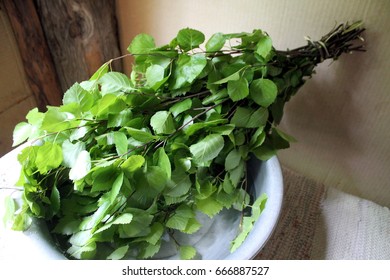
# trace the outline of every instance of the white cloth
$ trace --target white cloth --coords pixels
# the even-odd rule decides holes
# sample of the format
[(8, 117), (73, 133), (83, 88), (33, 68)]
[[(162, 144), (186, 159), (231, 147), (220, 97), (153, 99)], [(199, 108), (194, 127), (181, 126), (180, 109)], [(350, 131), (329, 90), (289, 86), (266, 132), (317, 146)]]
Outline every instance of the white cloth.
[(357, 260), (362, 259), (367, 260), (372, 259), (377, 260), (386, 259), (390, 259), (390, 210), (386, 208), (367, 200), (350, 195), (333, 188), (328, 188), (325, 197), (313, 242), (313, 247), (311, 255), (311, 259), (350, 260)]

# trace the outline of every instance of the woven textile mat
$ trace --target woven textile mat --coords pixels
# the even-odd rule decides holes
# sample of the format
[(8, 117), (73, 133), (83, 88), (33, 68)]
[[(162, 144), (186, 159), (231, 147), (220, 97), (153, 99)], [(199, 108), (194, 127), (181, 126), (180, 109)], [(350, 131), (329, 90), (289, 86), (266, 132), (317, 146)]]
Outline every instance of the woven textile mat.
[(318, 183), (284, 167), (282, 169), (284, 180), (284, 198), (281, 215), (273, 234), (264, 247), (254, 259), (265, 259), (288, 260), (310, 259), (313, 246), (313, 241), (321, 211), (321, 204), (324, 198), (325, 190), (324, 185)]

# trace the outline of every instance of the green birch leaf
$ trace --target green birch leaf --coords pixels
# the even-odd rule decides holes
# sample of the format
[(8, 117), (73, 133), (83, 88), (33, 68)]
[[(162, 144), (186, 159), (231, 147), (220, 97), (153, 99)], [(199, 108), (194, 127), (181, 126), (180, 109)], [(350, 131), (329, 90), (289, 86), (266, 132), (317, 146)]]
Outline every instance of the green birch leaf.
[[(112, 246), (116, 246), (123, 245), (116, 242), (117, 239), (115, 239), (117, 234), (118, 228), (118, 226), (111, 226), (113, 227), (106, 228), (106, 229), (99, 232), (98, 231), (98, 230), (94, 232), (94, 239), (95, 241), (100, 243), (101, 242), (112, 243), (112, 244), (116, 243), (116, 244)], [(104, 227), (99, 228), (100, 229)]]
[(73, 216), (68, 215), (61, 218), (53, 230), (54, 233), (59, 233), (65, 235), (70, 235), (79, 231), (79, 227), (80, 221), (75, 219)]
[(42, 132), (41, 128), (45, 115), (45, 113), (39, 112), (37, 108), (34, 108), (27, 113), (26, 118), (27, 119), (29, 124), (31, 124), (31, 128), (30, 135), (28, 139), (29, 141), (34, 140), (38, 137), (43, 134), (43, 130)]
[(185, 231), (186, 228), (189, 220), (191, 217), (186, 216), (176, 213), (175, 213), (167, 220), (166, 225), (168, 228), (175, 229), (181, 231)]
[(88, 230), (82, 230), (73, 234), (69, 240), (69, 242), (73, 245), (81, 247), (91, 242), (91, 238), (93, 237), (92, 231), (90, 229)]
[(254, 220), (250, 217), (244, 217), (242, 222), (241, 231), (236, 238), (232, 241), (230, 249), (231, 254), (232, 253), (238, 249), (242, 244), (245, 240), (248, 235), (252, 229), (253, 228)]
[(95, 242), (91, 240), (87, 243), (82, 245), (83, 246), (72, 245), (67, 251), (68, 254), (75, 258), (80, 259), (91, 259), (95, 256), (96, 252), (96, 242)]
[(207, 215), (211, 218), (215, 216), (217, 214), (223, 209), (223, 205), (215, 199), (214, 198), (213, 196), (210, 196), (204, 199), (198, 199), (196, 200), (196, 204), (197, 210), (198, 210)]
[(32, 130), (33, 129), (31, 124), (25, 122), (21, 122), (16, 125), (13, 132), (13, 142), (12, 147), (14, 147), (22, 143), (28, 139), (30, 137)]
[(149, 244), (155, 245), (160, 241), (162, 236), (164, 232), (164, 227), (161, 223), (157, 222), (156, 222), (151, 225), (151, 230), (149, 234), (144, 238), (146, 242), (151, 243)]
[(268, 119), (269, 114), (267, 109), (265, 108), (259, 108), (259, 109), (255, 111), (251, 109), (243, 107), (238, 107), (231, 120), (231, 123), (237, 127), (253, 128), (257, 128), (265, 125)]
[(128, 208), (127, 210), (133, 214), (133, 219), (131, 223), (127, 225), (119, 225), (119, 235), (121, 238), (138, 237), (143, 237), (147, 236), (150, 232), (150, 225), (154, 217), (146, 211), (141, 209), (133, 208)]
[(257, 221), (265, 207), (265, 206), (267, 199), (267, 195), (265, 194), (261, 194), (255, 201), (252, 206), (251, 205), (252, 211), (251, 216), (247, 217), (244, 217), (242, 223), (241, 227), (241, 231), (233, 241), (232, 240), (230, 251), (233, 252), (239, 248), (245, 240), (252, 229), (256, 221)]
[(105, 63), (101, 66), (99, 68), (90, 78), (89, 81), (93, 81), (97, 80), (109, 71), (109, 64), (111, 63), (107, 62)]
[(202, 102), (203, 105), (208, 105), (212, 103), (217, 104), (223, 100), (227, 97), (228, 97), (227, 90), (225, 87), (217, 92), (205, 97)]
[[(227, 194), (231, 195), (235, 189), (236, 188), (235, 184), (234, 186), (231, 180), (230, 180), (228, 172), (227, 174), (226, 172), (225, 177), (222, 184), (223, 189)], [(219, 199), (218, 201), (220, 202)]]
[(103, 96), (102, 97), (102, 98), (97, 101), (95, 105), (91, 108), (90, 112), (95, 116), (99, 117), (100, 118), (107, 118), (107, 115), (111, 113), (111, 114), (115, 114), (119, 113), (125, 109), (126, 109), (127, 105), (126, 104), (123, 100), (118, 98), (115, 94), (107, 94)]
[(170, 134), (175, 132), (175, 126), (171, 113), (167, 111), (158, 111), (152, 116), (150, 120), (150, 124), (157, 135), (158, 134)]
[(122, 172), (121, 171), (115, 180), (112, 186), (112, 188), (109, 194), (110, 196), (110, 202), (113, 203), (117, 197), (120, 191), (123, 184), (124, 178), (124, 173)]
[(243, 160), (241, 158), (237, 166), (233, 169), (229, 171), (229, 178), (234, 186), (237, 186), (239, 182), (240, 183), (242, 178), (243, 178), (245, 170), (245, 165)]
[(63, 102), (64, 105), (71, 104), (73, 103), (78, 104), (79, 108), (83, 111), (87, 111), (92, 107), (94, 103), (94, 99), (92, 95), (87, 91), (81, 87), (79, 83), (76, 83), (72, 86), (64, 93)]
[(154, 154), (154, 161), (156, 165), (160, 167), (164, 170), (166, 174), (168, 179), (171, 178), (172, 169), (170, 161), (168, 156), (166, 153), (164, 148), (160, 146)]
[(111, 223), (116, 224), (130, 224), (133, 219), (133, 214), (129, 213), (125, 213), (120, 215)]
[(79, 83), (82, 88), (90, 93), (93, 98), (93, 99), (97, 100), (100, 96), (98, 84), (96, 80), (88, 80), (86, 81), (82, 81)]
[(239, 151), (240, 150), (234, 149), (230, 151), (225, 160), (225, 169), (227, 170), (231, 170), (237, 167), (240, 163), (241, 159), (241, 155)]
[(212, 132), (222, 135), (227, 135), (231, 134), (235, 127), (233, 124), (227, 124), (225, 125), (221, 125), (214, 127), (209, 128), (209, 131)]
[(94, 237), (97, 238), (95, 237), (99, 236), (99, 241), (101, 237), (102, 238), (103, 238), (103, 234), (106, 235), (106, 234), (108, 235), (110, 234), (111, 236), (111, 232), (116, 229), (113, 229), (113, 223), (111, 222), (107, 223), (106, 223), (94, 232)]
[(79, 140), (85, 136), (88, 133), (89, 129), (88, 127), (82, 126), (81, 121), (80, 125), (81, 126), (77, 128), (72, 130), (72, 132), (69, 137), (69, 139), (70, 141)]
[(164, 68), (165, 70), (171, 64), (172, 60), (176, 58), (178, 54), (175, 50), (160, 50), (162, 51), (157, 50), (153, 50), (153, 54), (146, 56), (145, 63), (148, 65), (158, 65)]
[(256, 148), (260, 146), (264, 143), (266, 136), (263, 126), (260, 126), (251, 137), (250, 142), (250, 148), (252, 149)]
[(214, 33), (207, 42), (205, 46), (207, 52), (215, 52), (220, 50), (224, 45), (226, 41), (226, 38), (224, 34), (222, 33)]
[(214, 82), (212, 83), (217, 85), (226, 83), (230, 81), (236, 81), (240, 79), (241, 77), (241, 73), (245, 68), (246, 70), (247, 66), (243, 66), (243, 67), (239, 69), (235, 72), (231, 74), (224, 78)]
[(276, 99), (278, 91), (276, 84), (272, 81), (268, 79), (258, 79), (253, 81), (252, 82), (250, 88), (250, 97), (259, 105), (265, 107), (267, 107), (273, 103)]
[(126, 124), (130, 122), (132, 118), (132, 113), (130, 109), (129, 109), (121, 111), (117, 114), (109, 114), (108, 116), (108, 120), (107, 127), (111, 128), (112, 127), (121, 127), (126, 126)]
[(178, 152), (180, 153), (175, 154), (174, 159), (174, 165), (177, 171), (183, 170), (184, 171), (189, 171), (192, 165), (191, 160), (191, 158), (187, 156), (187, 153), (182, 152)]
[(63, 160), (63, 156), (61, 147), (57, 144), (55, 143), (45, 142), (45, 144), (44, 145), (39, 147), (35, 161), (35, 163), (38, 169), (41, 174), (45, 174), (50, 170), (59, 167)]
[(42, 123), (41, 128), (42, 130), (46, 130), (48, 132), (59, 132), (63, 130), (68, 129), (70, 126), (70, 119), (68, 114), (64, 112), (62, 112), (56, 107), (48, 107), (48, 111), (45, 114)]
[(167, 220), (170, 221), (169, 226), (171, 228), (177, 229), (183, 231), (184, 231), (187, 226), (189, 220), (195, 217), (195, 213), (193, 209), (189, 206), (185, 204), (181, 204), (175, 211), (173, 215)]
[(103, 167), (98, 169), (94, 172), (92, 173), (93, 183), (91, 191), (92, 192), (106, 191), (111, 189), (117, 179), (119, 174), (117, 169), (111, 166), (107, 166), (109, 167)]
[(195, 218), (190, 218), (188, 221), (187, 225), (183, 233), (192, 234), (198, 231), (202, 226), (202, 224)]
[(129, 249), (129, 245), (124, 245), (126, 246), (122, 246), (113, 251), (106, 259), (113, 260), (119, 260), (123, 258), (124, 258), (127, 253)]
[(158, 243), (154, 245), (152, 244), (146, 243), (142, 246), (141, 247), (140, 253), (139, 253), (138, 257), (142, 259), (145, 259), (153, 257), (157, 252), (159, 252), (161, 246), (161, 242), (158, 242)]
[(158, 192), (162, 192), (165, 187), (168, 177), (165, 171), (165, 170), (158, 166), (149, 166), (145, 175), (149, 186)]
[(186, 99), (184, 100), (179, 102), (174, 104), (174, 105), (169, 108), (169, 110), (172, 114), (175, 118), (176, 117), (180, 114), (190, 109), (191, 109), (192, 105), (192, 100), (190, 99)]
[(134, 89), (130, 80), (125, 74), (118, 72), (110, 72), (105, 74), (99, 79), (99, 83), (101, 86), (101, 94), (103, 95), (110, 94), (108, 93), (114, 94), (133, 91), (132, 90)]
[(235, 210), (240, 211), (244, 211), (244, 209), (249, 203), (249, 201), (250, 197), (246, 191), (241, 188), (238, 188), (233, 190), (233, 192), (229, 194), (224, 191), (220, 191), (216, 196), (216, 200), (221, 203), (225, 207), (228, 209), (232, 208)]
[(269, 145), (264, 144), (259, 147), (253, 150), (253, 154), (259, 159), (263, 161), (265, 161), (269, 159), (277, 154), (277, 150)]
[(92, 260), (94, 259), (96, 254), (97, 246), (95, 241), (93, 241), (82, 247), (82, 251), (80, 257), (81, 259), (88, 260)]
[(253, 110), (243, 107), (237, 107), (237, 108), (231, 120), (231, 124), (232, 124), (236, 127), (247, 127), (247, 125), (248, 121), (253, 113)]
[(256, 128), (261, 127), (266, 125), (269, 115), (269, 113), (267, 109), (261, 107), (252, 113), (247, 122), (246, 125), (247, 128)]
[(40, 112), (39, 113), (38, 108), (33, 108), (27, 113), (26, 118), (28, 121), (28, 123), (34, 126), (41, 127), (39, 126), (43, 123), (42, 122), (45, 115), (45, 113)]
[(147, 225), (143, 225), (142, 223), (133, 221), (131, 224), (132, 225), (119, 225), (118, 229), (119, 237), (122, 238), (129, 238), (142, 236), (146, 235), (144, 234), (147, 230), (145, 229), (149, 226)]
[(127, 138), (125, 133), (117, 131), (116, 130), (113, 134), (114, 142), (118, 156), (122, 156), (126, 154), (128, 149), (128, 143)]
[(145, 158), (143, 156), (139, 155), (132, 155), (121, 165), (121, 169), (125, 172), (126, 176), (131, 176), (132, 173), (139, 169), (143, 166), (145, 162)]
[[(92, 231), (95, 231), (100, 222), (102, 221), (107, 214), (112, 203), (108, 200), (104, 200), (97, 210), (90, 216), (85, 218), (84, 219), (81, 223), (80, 225), (81, 233), (83, 233), (89, 236), (84, 237), (88, 240), (84, 241), (87, 242), (91, 237), (92, 239)], [(78, 234), (74, 234), (70, 240), (69, 240), (72, 244), (80, 246), (83, 244), (77, 244), (71, 241), (72, 238), (77, 238), (79, 237), (74, 236)]]
[(172, 197), (180, 197), (188, 193), (192, 185), (191, 179), (190, 178), (187, 173), (176, 170), (175, 170), (172, 175), (171, 181), (170, 179), (164, 192), (164, 196), (165, 195)]
[(89, 172), (91, 169), (91, 158), (89, 152), (85, 150), (82, 150), (77, 156), (77, 158), (71, 169), (69, 173), (69, 179), (75, 181), (83, 179)]
[(144, 130), (132, 128), (131, 127), (127, 127), (125, 128), (128, 134), (136, 140), (141, 142), (146, 143), (157, 139), (159, 138), (153, 135), (149, 132)]
[(161, 66), (155, 64), (148, 67), (145, 73), (146, 81), (146, 86), (155, 90), (156, 90), (159, 88), (160, 84), (160, 82), (164, 80), (165, 73), (165, 69)]
[(189, 136), (193, 135), (197, 132), (202, 129), (209, 128), (214, 127), (212, 128), (217, 128), (217, 125), (225, 123), (227, 120), (222, 118), (221, 119), (217, 119), (208, 121), (204, 121), (191, 124), (188, 124), (185, 129), (185, 134)]
[(218, 134), (210, 134), (197, 143), (190, 146), (189, 148), (194, 158), (197, 162), (206, 162), (216, 158), (224, 146), (224, 140), (222, 136)]
[(273, 133), (275, 133), (279, 135), (280, 137), (288, 142), (293, 143), (298, 141), (292, 136), (275, 127), (273, 129)]
[(191, 55), (181, 54), (177, 61), (177, 65), (174, 71), (172, 88), (173, 90), (182, 88), (189, 85), (200, 75), (207, 64), (207, 59), (203, 54), (199, 54)]
[(290, 146), (290, 141), (288, 140), (295, 140), (287, 134), (283, 132), (275, 127), (272, 128), (272, 133), (270, 138), (270, 142), (273, 148), (276, 150), (289, 148)]
[(101, 147), (114, 145), (114, 132), (107, 132), (109, 133), (102, 134), (98, 136), (95, 137), (97, 143), (99, 147), (100, 145)]
[(187, 199), (188, 199), (188, 196), (184, 195), (186, 196), (176, 197), (171, 197), (167, 195), (164, 195), (165, 204), (167, 205), (167, 206), (176, 204), (176, 205), (183, 202)]
[(65, 140), (62, 145), (63, 159), (63, 165), (66, 167), (72, 168), (75, 164), (78, 157), (81, 151), (85, 150), (85, 143), (83, 142), (77, 142), (74, 144), (69, 141), (70, 140)]
[(252, 215), (251, 213), (252, 218), (256, 221), (258, 220), (261, 214), (265, 208), (268, 197), (265, 193), (261, 195), (256, 199), (251, 208), (252, 208)]
[(31, 226), (32, 220), (31, 218), (24, 210), (16, 215), (12, 226), (12, 230), (19, 231), (24, 231), (29, 228), (30, 224)]
[(231, 80), (227, 82), (227, 90), (228, 94), (232, 100), (233, 101), (238, 101), (243, 99), (248, 96), (249, 93), (248, 82), (245, 78), (240, 78), (242, 79), (235, 80)]
[(187, 51), (197, 47), (204, 42), (205, 38), (204, 34), (200, 31), (188, 28), (186, 28), (179, 31), (176, 38), (179, 45), (184, 51)]
[(147, 34), (139, 34), (133, 39), (131, 43), (127, 49), (130, 53), (136, 55), (143, 54), (147, 54), (156, 47), (155, 42), (153, 37)]
[(196, 250), (193, 246), (187, 245), (182, 245), (184, 246), (180, 246), (179, 249), (180, 258), (183, 260), (188, 260), (193, 259), (196, 255)]
[(204, 199), (212, 195), (216, 190), (216, 186), (214, 185), (209, 181), (206, 181), (200, 182), (198, 179), (195, 184), (196, 189), (198, 193), (196, 196), (199, 200)]
[(57, 214), (60, 209), (60, 200), (61, 202), (60, 194), (58, 190), (56, 185), (54, 185), (51, 192), (50, 199), (51, 205), (51, 209), (52, 209), (54, 214)]
[(272, 50), (272, 41), (270, 37), (268, 36), (262, 36), (258, 41), (257, 45), (256, 46), (256, 53), (266, 60), (269, 56)]

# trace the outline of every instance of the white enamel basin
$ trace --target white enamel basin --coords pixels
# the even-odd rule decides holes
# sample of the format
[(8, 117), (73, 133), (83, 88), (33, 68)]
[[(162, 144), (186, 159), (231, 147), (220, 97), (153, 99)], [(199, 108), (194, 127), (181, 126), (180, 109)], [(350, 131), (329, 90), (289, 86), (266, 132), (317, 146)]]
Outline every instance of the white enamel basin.
[[(196, 247), (198, 253), (196, 259), (210, 259), (214, 260), (231, 259), (241, 260), (252, 259), (266, 243), (275, 228), (281, 211), (283, 196), (283, 181), (281, 169), (277, 157), (274, 157), (264, 162), (253, 160), (249, 162), (249, 173), (254, 184), (256, 197), (266, 192), (268, 199), (265, 209), (249, 235), (242, 245), (233, 254), (229, 251), (230, 243), (236, 236), (240, 219), (240, 212), (233, 210), (223, 211), (212, 220), (204, 215), (199, 215), (198, 219), (204, 226), (196, 233), (190, 236), (183, 234), (179, 234), (175, 237), (179, 242), (188, 243)], [(39, 221), (34, 221), (31, 227), (26, 232), (17, 232), (3, 229), (0, 225), (0, 259), (14, 260), (65, 259), (64, 255), (56, 248), (51, 240), (50, 235), (43, 222)], [(16, 181), (20, 170), (16, 157), (21, 148), (17, 148), (0, 159), (0, 165), (1, 187), (12, 187), (11, 183)], [(171, 243), (168, 241), (163, 244), (162, 249), (156, 257), (158, 259), (179, 259)], [(10, 190), (1, 190), (0, 216), (4, 211), (3, 197), (8, 194)]]

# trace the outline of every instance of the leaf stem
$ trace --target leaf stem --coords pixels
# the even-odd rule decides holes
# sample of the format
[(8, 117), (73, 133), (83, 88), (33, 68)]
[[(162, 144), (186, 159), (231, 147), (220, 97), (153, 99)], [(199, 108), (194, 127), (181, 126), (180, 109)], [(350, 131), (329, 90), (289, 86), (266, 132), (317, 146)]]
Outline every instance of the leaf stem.
[[(210, 90), (206, 90), (193, 94), (189, 95), (185, 95), (182, 97), (171, 98), (172, 100), (165, 102), (161, 103), (164, 107), (168, 105), (174, 104), (181, 101), (192, 98), (197, 97), (199, 97), (203, 95), (211, 93), (210, 92)], [(168, 96), (167, 98), (169, 98)]]
[(181, 126), (172, 134), (171, 135), (175, 134), (183, 129), (188, 125), (201, 116), (205, 114), (209, 111), (215, 108), (220, 105), (223, 101), (221, 103), (215, 104), (211, 106), (210, 105), (207, 109), (200, 113), (196, 115), (188, 121)]

